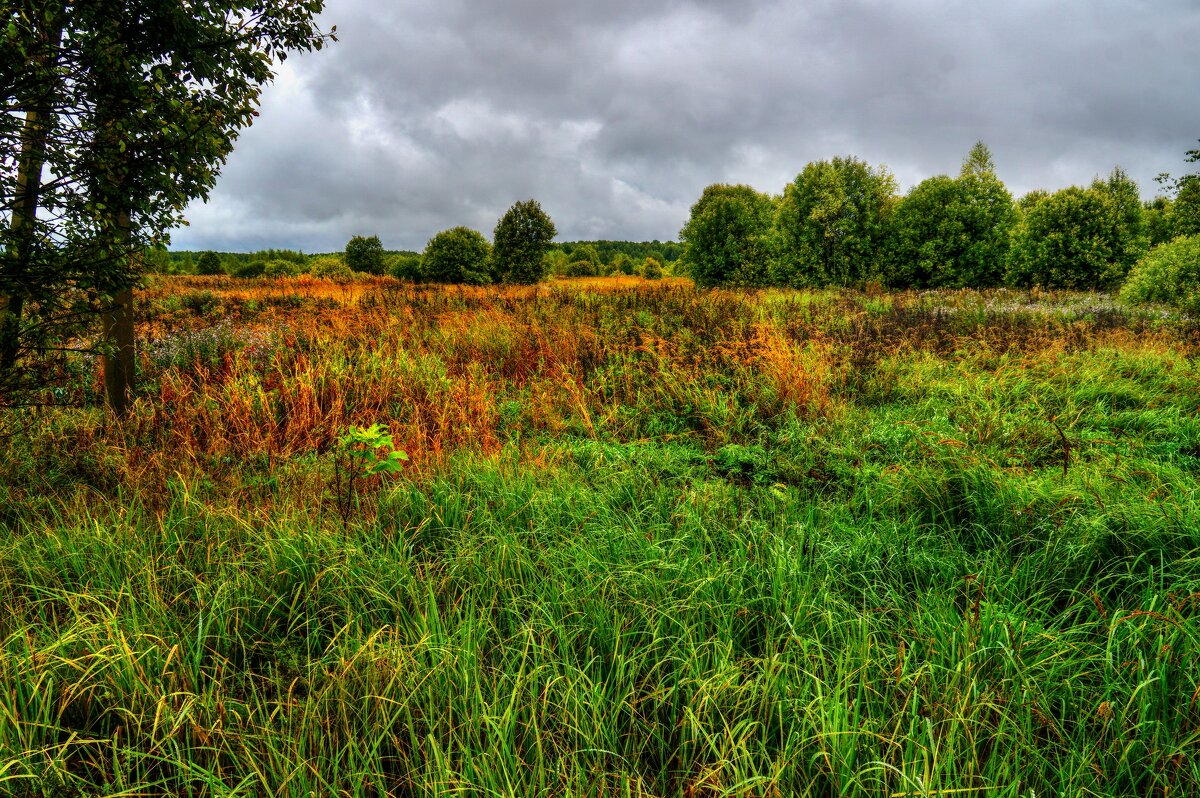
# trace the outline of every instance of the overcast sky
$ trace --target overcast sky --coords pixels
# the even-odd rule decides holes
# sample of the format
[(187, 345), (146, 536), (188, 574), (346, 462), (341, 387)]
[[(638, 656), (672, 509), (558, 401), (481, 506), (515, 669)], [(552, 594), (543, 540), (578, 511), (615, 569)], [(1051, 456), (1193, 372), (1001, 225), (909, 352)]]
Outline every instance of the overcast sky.
[(705, 185), (716, 182), (745, 183), (776, 194), (810, 161), (848, 154), (891, 168), (905, 190), (928, 176), (956, 172), (972, 143), (983, 139), (993, 152), (999, 174), (1016, 196), (1031, 189), (1083, 184), (1121, 164), (1138, 182), (1145, 197), (1156, 194), (1155, 174), (1185, 171), (1184, 154), (1200, 136), (1200, 0), (328, 0), (322, 24), (337, 27), (338, 42), (326, 50), (289, 59), (264, 97), (260, 118), (240, 139), (208, 203), (193, 205), (172, 246), (178, 249), (250, 250), (267, 247), (338, 251), (352, 234), (379, 235), (388, 249), (420, 249), (439, 230), (464, 224), (490, 235), (497, 219), (514, 201), (535, 197), (556, 222), (560, 239), (673, 240)]

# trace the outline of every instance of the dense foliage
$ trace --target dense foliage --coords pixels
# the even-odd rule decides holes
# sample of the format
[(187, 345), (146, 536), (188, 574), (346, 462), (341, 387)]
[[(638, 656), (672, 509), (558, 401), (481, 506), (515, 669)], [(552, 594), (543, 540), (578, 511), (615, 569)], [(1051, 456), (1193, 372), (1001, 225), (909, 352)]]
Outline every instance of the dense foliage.
[(226, 273), (222, 258), (216, 253), (212, 251), (205, 251), (196, 259), (196, 274), (206, 276), (221, 275)]
[(30, 373), (55, 359), (96, 331), (77, 322), (99, 316), (106, 390), (114, 411), (123, 416), (134, 374), (132, 289), (142, 269), (137, 256), (180, 222), (187, 203), (208, 194), (239, 133), (255, 116), (261, 89), (290, 51), (320, 48), (326, 39), (313, 24), (322, 0), (198, 0), (186, 4), (171, 0), (98, 0), (86, 3), (57, 0), (10, 0), (0, 19), (0, 200), (0, 405), (13, 402), (13, 391), (31, 387), (9, 377)]
[(430, 282), (483, 285), (491, 282), (490, 268), (491, 246), (480, 232), (461, 226), (437, 233), (428, 243), (422, 257), (421, 276)]
[(684, 249), (682, 257), (697, 285), (704, 287), (719, 285), (753, 286), (765, 283), (765, 267), (769, 254), (768, 238), (775, 206), (770, 196), (745, 185), (714, 184), (707, 187), (698, 201), (692, 206), (689, 219), (680, 232), (680, 239)]
[[(965, 158), (958, 177), (938, 176), (921, 182), (902, 198), (895, 196), (896, 182), (885, 166), (873, 167), (853, 156), (809, 163), (777, 199), (745, 186), (710, 185), (694, 206), (681, 234), (686, 268), (700, 286), (796, 286), (861, 285), (881, 281), (897, 288), (982, 288), (1003, 285), (1084, 288), (1116, 288), (1146, 251), (1200, 225), (1200, 205), (1193, 207), (1193, 190), (1200, 199), (1200, 174), (1163, 179), (1175, 195), (1142, 203), (1137, 184), (1119, 167), (1086, 188), (1072, 187), (1056, 192), (1032, 191), (1016, 202), (997, 176), (990, 150), (979, 141)], [(773, 223), (763, 225), (763, 211), (774, 208)], [(1189, 162), (1200, 161), (1200, 150), (1188, 153)]]
[(308, 266), (307, 273), (316, 278), (338, 281), (348, 281), (353, 279), (353, 272), (345, 263), (343, 259), (335, 256), (322, 256), (312, 260)]
[(530, 284), (540, 281), (545, 276), (545, 265), (544, 256), (556, 234), (555, 225), (535, 199), (516, 202), (499, 220), (494, 231), (492, 258), (492, 277), (495, 282)]
[(1042, 198), (1023, 212), (1013, 234), (1008, 280), (1011, 284), (1021, 286), (1039, 285), (1054, 288), (1087, 288), (1112, 283), (1120, 277), (1118, 261), (1122, 251), (1118, 225), (1119, 209), (1110, 193), (1093, 188), (1069, 187)]
[(771, 281), (776, 284), (798, 287), (808, 285), (852, 285), (881, 275), (888, 219), (893, 208), (897, 181), (885, 167), (873, 168), (864, 161), (849, 157), (811, 163), (785, 188), (775, 221), (777, 254), (771, 265)]
[[(1200, 235), (1200, 171), (1175, 178), (1165, 174), (1160, 177), (1174, 195), (1173, 201), (1169, 207), (1169, 217), (1172, 236), (1187, 236)], [(1187, 163), (1200, 164), (1200, 149), (1187, 151), (1185, 159)]]
[(344, 253), (344, 261), (351, 271), (374, 275), (380, 275), (385, 273), (385, 253), (380, 238), (376, 236), (365, 237), (361, 236), (353, 236), (346, 245)]
[(622, 255), (638, 264), (647, 257), (653, 257), (663, 263), (673, 263), (681, 257), (684, 245), (675, 241), (661, 242), (657, 240), (645, 242), (602, 240), (583, 242), (565, 242), (558, 245), (571, 259), (576, 247), (589, 246), (596, 251), (602, 264), (611, 265)]
[(1200, 235), (1181, 237), (1153, 249), (1134, 266), (1120, 292), (1121, 300), (1134, 303), (1161, 303), (1177, 307), (1200, 318)]

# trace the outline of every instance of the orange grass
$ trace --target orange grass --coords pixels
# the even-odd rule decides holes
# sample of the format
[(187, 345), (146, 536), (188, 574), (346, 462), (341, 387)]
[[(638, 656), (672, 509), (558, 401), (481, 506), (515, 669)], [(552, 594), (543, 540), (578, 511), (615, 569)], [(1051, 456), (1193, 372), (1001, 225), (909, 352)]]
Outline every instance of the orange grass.
[[(140, 295), (143, 392), (126, 435), (112, 440), (154, 481), (194, 469), (221, 480), (221, 462), (276, 461), (325, 452), (346, 426), (385, 423), (417, 473), (435, 469), (456, 451), (492, 456), (508, 442), (565, 434), (632, 440), (665, 433), (656, 418), (715, 446), (796, 420), (811, 424), (837, 418), (864, 386), (875, 391), (901, 388), (889, 375), (896, 356), (918, 351), (966, 357), (983, 364), (1017, 357), (1023, 368), (1054, 366), (1079, 349), (1113, 347), (1128, 352), (1192, 351), (1177, 331), (1042, 317), (999, 316), (983, 324), (969, 320), (979, 294), (947, 295), (946, 304), (964, 303), (963, 317), (930, 308), (922, 294), (892, 295), (888, 312), (867, 312), (862, 294), (697, 291), (684, 279), (648, 281), (635, 277), (583, 278), (530, 287), (415, 286), (384, 277), (344, 285), (310, 278), (272, 280), (182, 277), (157, 279)], [(192, 360), (156, 361), (153, 353), (186, 337), (220, 329), (229, 338)], [(80, 422), (77, 436), (106, 436), (99, 422)], [(247, 335), (270, 344), (241, 345)], [(92, 396), (98, 395), (98, 375), (91, 374)]]

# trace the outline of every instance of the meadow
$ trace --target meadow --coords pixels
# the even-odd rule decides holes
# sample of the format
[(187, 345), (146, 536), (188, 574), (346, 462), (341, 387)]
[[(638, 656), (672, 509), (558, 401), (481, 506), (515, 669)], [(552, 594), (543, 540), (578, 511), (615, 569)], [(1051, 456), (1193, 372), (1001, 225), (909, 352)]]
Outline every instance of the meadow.
[[(74, 359), (53, 407), (5, 417), (0, 479), (0, 792), (18, 796), (893, 796), (1188, 796), (1200, 791), (1200, 321), (1157, 309), (1126, 309), (1102, 294), (1028, 291), (700, 291), (684, 279), (598, 278), (505, 288), (416, 287), (384, 277), (343, 285), (324, 280), (157, 277), (139, 293), (140, 396), (122, 425), (104, 415), (94, 360)], [(392, 446), (338, 443), (349, 428), (386, 424)], [(399, 473), (357, 476), (364, 462), (395, 449), (409, 456)]]

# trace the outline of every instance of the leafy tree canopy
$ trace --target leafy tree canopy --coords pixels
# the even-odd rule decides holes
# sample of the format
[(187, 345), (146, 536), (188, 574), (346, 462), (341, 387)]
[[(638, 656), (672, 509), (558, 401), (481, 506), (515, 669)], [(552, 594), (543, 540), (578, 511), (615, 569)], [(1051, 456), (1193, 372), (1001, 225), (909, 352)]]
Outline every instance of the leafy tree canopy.
[(810, 163), (785, 190), (775, 219), (776, 257), (772, 266), (772, 281), (778, 284), (796, 286), (819, 284), (848, 285), (877, 276), (881, 270), (888, 219), (893, 209), (897, 182), (885, 165), (875, 168), (856, 158), (848, 157)]
[(1013, 232), (1008, 281), (1018, 285), (1039, 285), (1049, 288), (1085, 289), (1102, 286), (1115, 275), (1114, 262), (1120, 251), (1118, 238), (1115, 234), (1119, 210), (1116, 202), (1107, 191), (1070, 187), (1031, 202)]
[(919, 184), (898, 204), (890, 222), (892, 234), (886, 277), (890, 284), (900, 287), (981, 287), (998, 285), (1003, 277), (1008, 251), (1009, 236), (1016, 214), (1012, 196), (996, 176), (990, 152), (982, 142), (977, 142), (965, 159), (958, 179), (942, 176), (928, 179)]
[(202, 253), (196, 262), (196, 273), (199, 275), (222, 275), (226, 273), (221, 257), (215, 252), (211, 251), (207, 251)]
[(491, 252), (491, 246), (480, 232), (460, 226), (436, 234), (428, 243), (422, 257), (422, 271), (424, 279), (435, 282), (444, 283), (484, 285), (491, 282), (489, 263)]
[[(1158, 179), (1174, 197), (1169, 214), (1170, 236), (1191, 236), (1200, 234), (1200, 171), (1173, 178), (1168, 174), (1161, 174)], [(1200, 149), (1193, 149), (1186, 152), (1185, 163), (1200, 163)]]
[(689, 218), (679, 233), (684, 249), (682, 259), (697, 285), (703, 287), (725, 285), (751, 286), (765, 284), (768, 253), (768, 237), (774, 210), (773, 198), (747, 185), (714, 184), (705, 188), (699, 200), (692, 206)]
[(105, 355), (105, 380), (111, 404), (122, 414), (133, 371), (132, 292), (141, 267), (137, 254), (165, 238), (169, 229), (180, 223), (187, 203), (208, 194), (239, 133), (255, 116), (261, 89), (290, 51), (320, 48), (327, 38), (313, 24), (324, 0), (90, 0), (8, 0), (0, 18), (0, 104), (0, 250), (0, 384), (13, 372), (18, 351), (33, 359), (62, 349), (46, 338), (48, 329), (63, 339), (79, 332), (55, 326), (90, 308), (103, 308), (105, 336), (115, 342), (115, 356)]
[(346, 264), (352, 271), (378, 275), (384, 274), (386, 269), (384, 249), (378, 236), (365, 237), (361, 236), (353, 236), (347, 244), (345, 249), (344, 258)]
[(1120, 282), (1148, 249), (1149, 241), (1144, 210), (1138, 186), (1121, 167), (1115, 167), (1107, 178), (1098, 178), (1092, 183), (1091, 189), (1107, 194), (1113, 203), (1112, 232), (1113, 260), (1110, 267), (1101, 278), (1101, 284), (1114, 284)]
[(1200, 235), (1187, 237), (1181, 237), (1153, 249), (1134, 266), (1120, 292), (1122, 301), (1134, 303), (1157, 302), (1172, 305), (1191, 314), (1200, 315)]
[(494, 281), (527, 284), (539, 282), (545, 275), (545, 264), (544, 255), (557, 232), (553, 222), (535, 199), (515, 203), (496, 224), (493, 239), (492, 277)]

